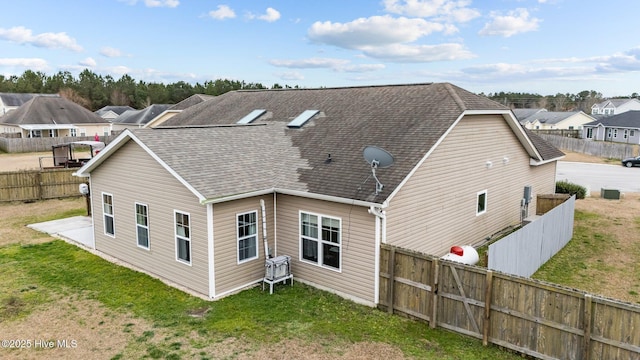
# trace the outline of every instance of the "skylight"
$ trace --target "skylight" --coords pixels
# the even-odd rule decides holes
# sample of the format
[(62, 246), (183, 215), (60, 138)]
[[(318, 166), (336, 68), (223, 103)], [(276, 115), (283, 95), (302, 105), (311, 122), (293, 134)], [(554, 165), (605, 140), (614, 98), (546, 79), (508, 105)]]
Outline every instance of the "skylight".
[(309, 120), (319, 112), (319, 110), (306, 110), (286, 125), (290, 128), (299, 128), (301, 127)]
[(237, 124), (248, 124), (250, 123), (265, 113), (267, 111), (264, 109), (256, 109), (258, 110), (254, 110), (244, 117), (237, 122)]

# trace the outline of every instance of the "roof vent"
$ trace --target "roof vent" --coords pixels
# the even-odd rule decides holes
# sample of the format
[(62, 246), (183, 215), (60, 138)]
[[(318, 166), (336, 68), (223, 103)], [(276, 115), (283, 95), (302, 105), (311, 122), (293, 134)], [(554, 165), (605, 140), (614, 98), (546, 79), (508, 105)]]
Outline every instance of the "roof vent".
[(317, 114), (319, 113), (319, 110), (306, 110), (286, 125), (290, 128), (300, 128), (308, 121)]
[(258, 110), (254, 110), (250, 113), (238, 121), (237, 124), (248, 124), (252, 122), (258, 118), (266, 112), (266, 110), (264, 109), (256, 109)]

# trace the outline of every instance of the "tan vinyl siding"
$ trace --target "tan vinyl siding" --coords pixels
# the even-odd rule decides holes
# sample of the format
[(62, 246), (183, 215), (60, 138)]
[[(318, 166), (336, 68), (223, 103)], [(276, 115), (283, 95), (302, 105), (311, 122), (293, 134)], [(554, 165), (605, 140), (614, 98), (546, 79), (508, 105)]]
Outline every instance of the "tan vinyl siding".
[[(505, 121), (501, 116), (477, 115), (463, 118), (413, 175), (391, 201), (387, 213), (387, 242), (396, 245), (439, 256), (448, 252), (452, 245), (475, 245), (502, 229), (520, 222), (520, 205), (525, 185), (533, 185), (533, 202), (529, 208), (529, 214), (535, 214), (535, 194), (553, 193), (555, 189), (554, 180), (555, 163), (535, 167), (530, 165), (530, 158)], [(487, 191), (487, 212), (476, 216), (477, 192)], [(492, 162), (491, 168), (487, 168), (487, 160)]]
[[(206, 206), (200, 205), (197, 197), (171, 175), (158, 163), (133, 141), (129, 141), (91, 174), (91, 179), (96, 249), (133, 265), (147, 272), (168, 280), (202, 294), (208, 295), (207, 228)], [(190, 214), (191, 248), (191, 265), (187, 265), (176, 260), (176, 250), (174, 210)], [(135, 206), (136, 202), (148, 205), (149, 237), (149, 250), (138, 247), (136, 237)], [(101, 202), (100, 196), (103, 191), (113, 195), (115, 226), (115, 238), (104, 235)]]
[[(366, 303), (375, 303), (375, 216), (368, 214), (368, 208), (278, 194), (277, 199), (277, 255), (289, 255), (292, 259), (292, 270), (294, 278), (298, 278), (319, 286), (331, 289), (341, 294)], [(300, 261), (300, 252), (299, 211), (307, 212), (341, 219), (342, 265), (341, 272), (336, 271)]]
[[(262, 213), (259, 199), (264, 199), (267, 218), (267, 235), (270, 249), (274, 248), (274, 231), (273, 194), (238, 200), (224, 203), (214, 204), (213, 208), (214, 230), (213, 228), (214, 240), (215, 289), (217, 297), (262, 280), (264, 273), (265, 256), (263, 242)], [(237, 214), (244, 213), (257, 210), (257, 240), (258, 258), (238, 264), (237, 219)]]

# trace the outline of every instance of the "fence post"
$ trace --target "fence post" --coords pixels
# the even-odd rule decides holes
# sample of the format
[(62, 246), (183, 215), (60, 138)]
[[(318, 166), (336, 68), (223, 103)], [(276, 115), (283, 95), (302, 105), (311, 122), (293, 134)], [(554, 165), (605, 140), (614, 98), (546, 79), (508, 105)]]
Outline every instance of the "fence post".
[(37, 198), (40, 200), (44, 199), (43, 198), (43, 187), (42, 176), (40, 171), (39, 171), (37, 172), (36, 173), (36, 177), (38, 193)]
[(395, 267), (395, 247), (391, 247), (389, 257), (388, 268), (389, 278), (388, 282), (387, 299), (387, 305), (388, 303), (387, 311), (392, 314), (394, 310), (394, 289)]
[(589, 294), (585, 294), (584, 299), (584, 312), (583, 316), (584, 316), (583, 322), (584, 332), (583, 344), (584, 348), (584, 360), (590, 360), (590, 347), (591, 327), (592, 305), (592, 296)]
[(430, 325), (431, 329), (436, 328), (437, 324), (437, 310), (438, 294), (439, 272), (439, 262), (436, 257), (432, 262), (433, 271), (432, 269), (433, 276), (432, 287), (432, 309)]
[(485, 289), (485, 303), (483, 327), (483, 346), (487, 346), (489, 337), (490, 325), (491, 304), (492, 292), (493, 270), (488, 270), (486, 274)]

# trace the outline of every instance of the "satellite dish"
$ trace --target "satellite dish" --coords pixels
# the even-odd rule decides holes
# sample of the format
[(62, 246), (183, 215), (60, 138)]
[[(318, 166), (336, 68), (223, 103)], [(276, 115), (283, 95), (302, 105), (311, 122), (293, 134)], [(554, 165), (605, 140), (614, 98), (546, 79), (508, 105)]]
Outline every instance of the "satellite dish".
[(363, 155), (365, 159), (372, 167), (381, 168), (386, 168), (391, 166), (394, 162), (394, 157), (390, 153), (383, 149), (379, 147), (375, 146), (367, 146), (363, 151)]
[(383, 149), (375, 146), (367, 146), (363, 151), (363, 155), (366, 161), (370, 164), (372, 171), (373, 178), (376, 180), (376, 189), (375, 194), (378, 195), (382, 190), (384, 186), (378, 179), (376, 175), (376, 168), (386, 168), (391, 166), (394, 162), (394, 157), (390, 153)]

